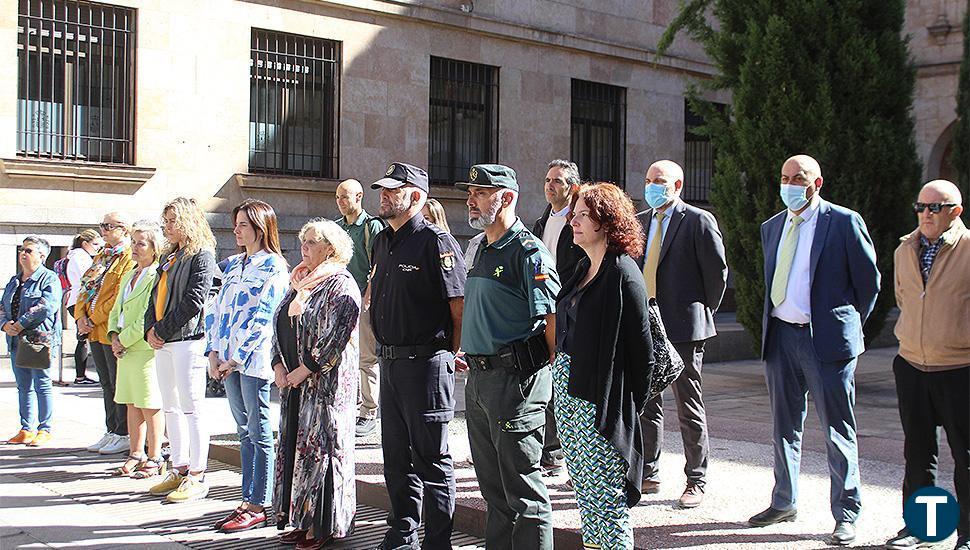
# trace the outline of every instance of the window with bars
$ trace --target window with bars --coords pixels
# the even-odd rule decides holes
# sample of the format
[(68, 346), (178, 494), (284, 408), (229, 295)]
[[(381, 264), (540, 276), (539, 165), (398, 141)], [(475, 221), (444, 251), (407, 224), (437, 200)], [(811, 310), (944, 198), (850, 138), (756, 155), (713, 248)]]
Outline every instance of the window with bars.
[(429, 176), (432, 184), (450, 185), (457, 181), (466, 181), (469, 168), (476, 163), (498, 162), (498, 68), (491, 66), (436, 57), (431, 57), (429, 152)]
[(17, 37), (18, 59), (18, 90), (16, 148), (20, 156), (109, 163), (134, 164), (134, 136), (135, 12), (131, 9), (84, 1), (50, 0), (19, 0)]
[(338, 178), (338, 130), (340, 59), (340, 42), (257, 29), (253, 29), (251, 41), (249, 168), (251, 172), (327, 178)]
[(577, 163), (582, 177), (587, 180), (612, 182), (623, 188), (625, 185), (625, 144), (626, 94), (625, 88), (582, 80), (573, 79), (571, 86), (571, 158)]
[[(685, 150), (684, 175), (685, 179), (682, 197), (685, 201), (706, 204), (710, 203), (710, 193), (712, 186), (715, 164), (715, 151), (709, 136), (698, 131), (705, 123), (704, 118), (690, 108), (689, 102), (685, 99), (684, 115), (685, 123)], [(722, 104), (713, 104), (716, 110), (723, 112), (726, 107)]]

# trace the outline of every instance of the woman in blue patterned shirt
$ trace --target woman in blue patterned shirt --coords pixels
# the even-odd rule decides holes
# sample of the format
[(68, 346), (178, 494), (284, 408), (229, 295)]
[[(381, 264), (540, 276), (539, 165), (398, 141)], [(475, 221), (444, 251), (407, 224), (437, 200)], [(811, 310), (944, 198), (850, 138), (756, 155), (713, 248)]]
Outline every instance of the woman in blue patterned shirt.
[(232, 210), (236, 243), (245, 251), (228, 259), (221, 288), (205, 319), (209, 375), (224, 382), (231, 411), (236, 422), (241, 445), (242, 477), (242, 503), (214, 527), (224, 532), (237, 532), (263, 526), (267, 523), (265, 508), (271, 505), (273, 475), (273, 433), (270, 421), (270, 385), (274, 375), (271, 363), (272, 355), (273, 316), (288, 287), (288, 268), (280, 249), (277, 218), (273, 208), (263, 201), (248, 199)]

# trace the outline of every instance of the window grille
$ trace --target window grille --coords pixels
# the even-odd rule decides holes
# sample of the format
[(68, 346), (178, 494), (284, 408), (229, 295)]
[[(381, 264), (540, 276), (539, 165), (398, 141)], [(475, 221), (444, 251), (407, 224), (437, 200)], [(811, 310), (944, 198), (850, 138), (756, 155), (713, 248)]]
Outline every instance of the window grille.
[(339, 42), (257, 29), (253, 29), (251, 40), (249, 167), (251, 172), (327, 178), (338, 178), (339, 90), (341, 48)]
[(466, 181), (469, 168), (474, 164), (498, 162), (498, 67), (435, 57), (431, 57), (429, 152), (429, 176), (432, 184), (451, 185), (457, 181)]
[[(707, 135), (698, 133), (698, 129), (705, 125), (704, 118), (690, 108), (689, 102), (685, 101), (685, 161), (684, 165), (685, 179), (682, 197), (685, 201), (694, 203), (709, 204), (715, 167), (715, 152), (713, 144)], [(713, 105), (718, 111), (723, 112), (726, 107), (722, 104)]]
[(578, 165), (582, 177), (587, 180), (612, 182), (623, 188), (625, 184), (625, 144), (626, 90), (621, 87), (581, 80), (573, 79), (571, 87), (571, 157)]
[(128, 164), (134, 164), (134, 137), (135, 10), (83, 1), (53, 0), (19, 0), (17, 37), (18, 59), (18, 90), (16, 146), (19, 156)]

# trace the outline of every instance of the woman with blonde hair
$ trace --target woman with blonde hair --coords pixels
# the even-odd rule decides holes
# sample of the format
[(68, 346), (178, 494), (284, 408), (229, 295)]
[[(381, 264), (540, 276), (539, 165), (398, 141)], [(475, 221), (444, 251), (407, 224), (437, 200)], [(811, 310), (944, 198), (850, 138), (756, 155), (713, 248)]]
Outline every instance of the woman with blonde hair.
[[(132, 243), (131, 250), (136, 266), (122, 277), (118, 296), (110, 313), (108, 324), (108, 335), (118, 367), (114, 400), (118, 405), (127, 405), (127, 418), (129, 430), (129, 455), (126, 461), (114, 471), (116, 475), (140, 479), (162, 474), (161, 444), (164, 433), (164, 418), (160, 411), (161, 401), (155, 363), (155, 352), (145, 340), (145, 313), (150, 304), (151, 291), (157, 279), (156, 269), (161, 248), (164, 243), (159, 224), (144, 220), (133, 223), (131, 237)], [(148, 455), (144, 452), (147, 437)]]
[(194, 199), (179, 197), (166, 204), (163, 210), (163, 231), (168, 242), (157, 270), (158, 279), (152, 289), (150, 303), (145, 313), (146, 342), (154, 349), (158, 381), (171, 449), (172, 469), (164, 480), (150, 489), (151, 494), (165, 497), (170, 502), (184, 502), (204, 498), (209, 491), (204, 476), (207, 464), (209, 439), (200, 416), (205, 393), (206, 372), (203, 306), (210, 292), (216, 267), (214, 250), (215, 240), (203, 211)]
[(432, 198), (428, 198), (425, 205), (422, 209), (422, 215), (429, 221), (450, 234), (450, 229), (448, 224), (446, 215), (442, 204), (437, 200)]
[(307, 223), (300, 232), (302, 262), (294, 268), (290, 277), (290, 287), (275, 316), (274, 354), (273, 365), (276, 383), (281, 389), (280, 432), (277, 447), (274, 501), (278, 511), (277, 527), (282, 530), (288, 523), (294, 530), (279, 537), (284, 544), (295, 544), (299, 550), (322, 548), (334, 539), (343, 538), (351, 531), (356, 508), (354, 447), (359, 373), (358, 321), (361, 298), (358, 286), (346, 267), (353, 253), (353, 244), (348, 234), (333, 221), (318, 219)]

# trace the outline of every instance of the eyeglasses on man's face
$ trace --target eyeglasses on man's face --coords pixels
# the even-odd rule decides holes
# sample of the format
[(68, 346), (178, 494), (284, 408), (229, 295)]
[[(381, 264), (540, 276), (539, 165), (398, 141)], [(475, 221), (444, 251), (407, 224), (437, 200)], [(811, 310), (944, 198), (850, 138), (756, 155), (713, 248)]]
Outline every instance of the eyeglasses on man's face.
[(111, 231), (118, 228), (122, 228), (125, 226), (122, 224), (104, 223), (100, 223), (99, 226), (102, 231)]
[(954, 207), (958, 205), (954, 203), (931, 203), (915, 202), (913, 205), (913, 209), (915, 213), (919, 214), (928, 208), (931, 213), (936, 214), (940, 213), (943, 208), (948, 207)]

